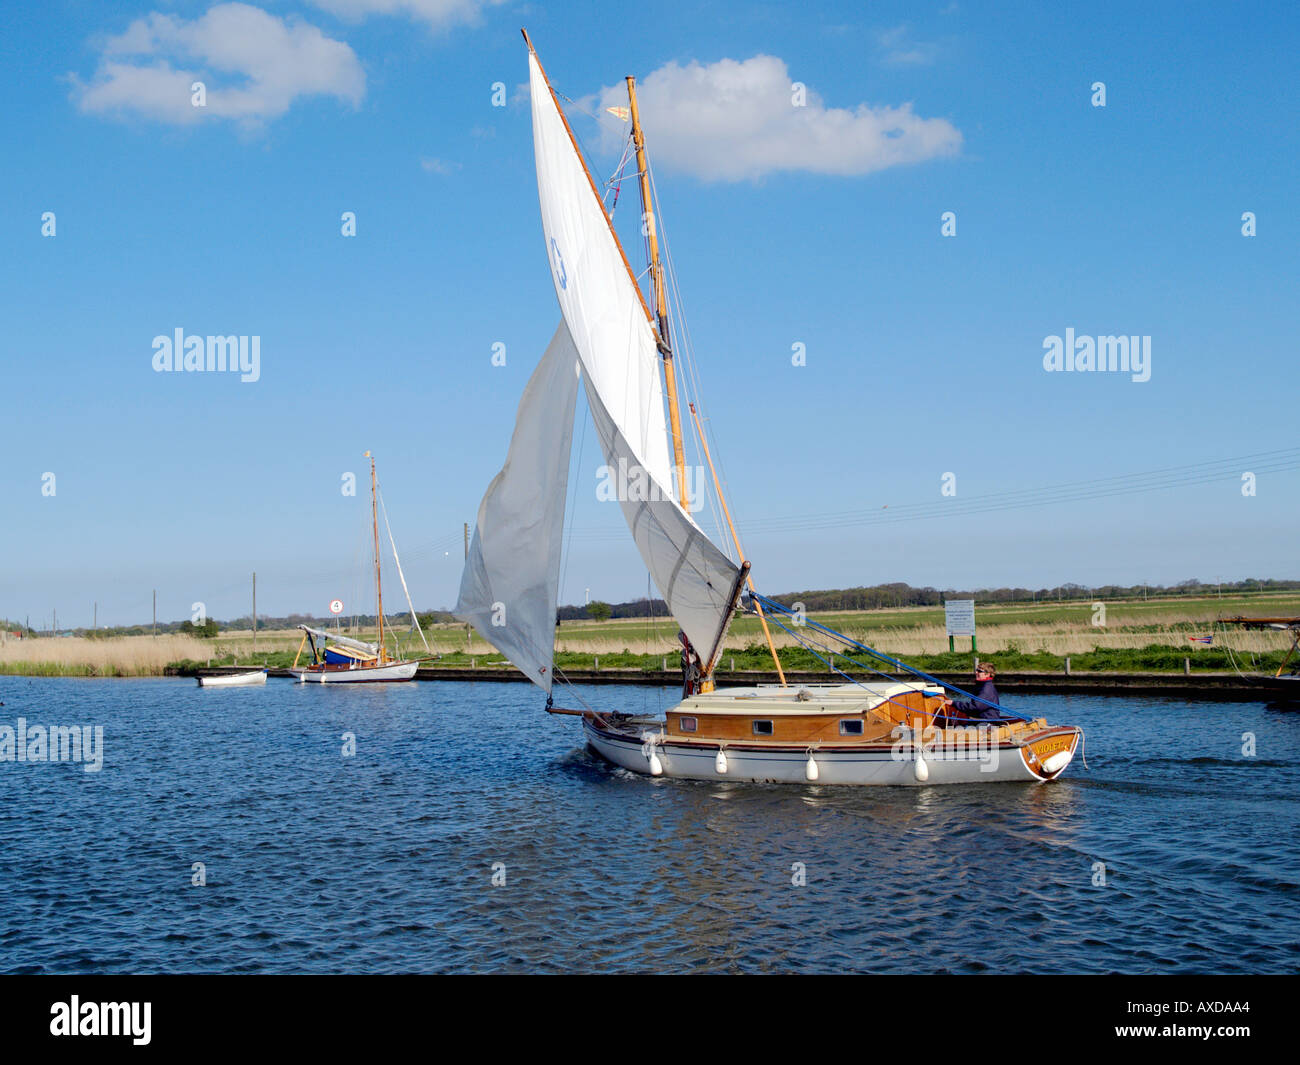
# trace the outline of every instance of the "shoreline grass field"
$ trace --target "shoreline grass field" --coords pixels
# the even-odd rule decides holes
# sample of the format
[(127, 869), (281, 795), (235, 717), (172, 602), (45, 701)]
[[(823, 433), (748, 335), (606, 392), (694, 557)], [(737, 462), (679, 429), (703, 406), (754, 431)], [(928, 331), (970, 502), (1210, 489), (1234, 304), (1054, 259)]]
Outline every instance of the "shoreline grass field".
[[(1286, 632), (1225, 630), (1215, 619), (1238, 614), (1300, 614), (1300, 593), (1261, 595), (1106, 602), (1103, 618), (1089, 602), (977, 606), (978, 656), (995, 660), (1003, 671), (1060, 672), (1068, 655), (1073, 672), (1183, 672), (1185, 659), (1193, 672), (1275, 672), (1291, 643)], [(0, 639), (0, 674), (36, 676), (162, 676), (170, 670), (237, 665), (284, 667), (292, 664), (303, 634), (294, 629), (258, 631), (225, 631), (210, 639), (184, 635)], [(660, 618), (566, 621), (556, 629), (556, 664), (560, 669), (620, 668), (650, 671), (677, 667), (676, 622)], [(932, 671), (967, 670), (973, 659), (969, 638), (957, 638), (955, 651), (949, 651), (941, 607), (914, 607), (816, 614), (814, 619), (921, 669)], [(430, 658), (430, 667), (504, 664), (503, 656), (464, 625), (442, 623), (425, 630), (433, 656), (409, 627), (394, 631), (403, 657)], [(720, 669), (769, 670), (771, 661), (757, 617), (737, 617), (726, 640)], [(773, 638), (786, 669), (820, 671), (828, 667), (789, 633), (773, 625)], [(1214, 634), (1213, 646), (1191, 643), (1188, 637)], [(374, 631), (362, 631), (351, 635), (373, 641)]]

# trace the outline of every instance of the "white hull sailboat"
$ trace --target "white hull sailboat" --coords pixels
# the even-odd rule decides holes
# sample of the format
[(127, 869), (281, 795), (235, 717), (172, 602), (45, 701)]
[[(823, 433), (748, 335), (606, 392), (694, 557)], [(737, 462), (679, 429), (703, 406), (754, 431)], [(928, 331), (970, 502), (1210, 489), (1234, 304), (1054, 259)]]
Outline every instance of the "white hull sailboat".
[[(650, 301), (642, 291), (527, 33), (534, 142), (544, 240), (562, 320), (523, 393), (505, 465), (481, 501), (456, 611), (547, 694), (547, 711), (580, 717), (588, 747), (611, 763), (640, 774), (691, 779), (863, 785), (974, 783), (1001, 780), (1046, 781), (1060, 777), (1083, 742), (1081, 730), (1015, 715), (992, 703), (993, 720), (968, 720), (948, 709), (941, 682), (822, 625), (785, 629), (798, 640), (838, 640), (850, 651), (920, 678), (825, 685), (788, 685), (767, 622), (788, 608), (757, 594), (694, 403), (689, 409), (735, 553), (730, 557), (692, 517), (664, 272), (634, 81), (628, 77), (630, 149), (635, 155), (649, 262)], [(686, 698), (659, 718), (593, 708), (563, 709), (553, 706), (554, 634), (572, 433), (580, 382), (609, 468), (628, 472), (619, 502), (643, 562), (681, 631)], [(781, 684), (715, 691), (712, 676), (746, 587), (749, 608), (761, 621)]]
[[(608, 713), (584, 713), (583, 726), (589, 746), (607, 760), (633, 772), (701, 780), (854, 785), (907, 785), (1052, 780), (1070, 763), (1081, 737), (1077, 728), (1049, 728), (1043, 720), (935, 728), (933, 713), (923, 710), (923, 699), (941, 699), (942, 692), (921, 684), (868, 685), (730, 688), (697, 695), (667, 712), (667, 721)], [(771, 725), (773, 735), (744, 735), (755, 723)], [(859, 731), (841, 736), (841, 723), (853, 724)], [(700, 718), (713, 719), (702, 734)]]
[(1271, 675), (1260, 671), (1245, 672), (1237, 666), (1237, 656), (1254, 660), (1253, 652), (1234, 651), (1231, 640), (1225, 638), (1224, 643), (1237, 674), (1244, 682), (1261, 689), (1261, 696), (1266, 692), (1268, 697), (1285, 701), (1300, 699), (1300, 657), (1296, 656), (1300, 648), (1300, 616), (1284, 616), (1250, 617), (1238, 616), (1219, 618), (1217, 624), (1221, 626), (1226, 638), (1231, 626), (1250, 632), (1274, 631), (1287, 633), (1290, 645), (1277, 670)]
[[(305, 633), (297, 655), (288, 672), (300, 683), (364, 683), (408, 681), (414, 679), (420, 661), (395, 659), (389, 655), (385, 643), (385, 625), (382, 594), (382, 572), (378, 520), (378, 489), (374, 457), (367, 451), (371, 467), (372, 513), (374, 548), (374, 570), (377, 604), (378, 638), (374, 644), (303, 625), (297, 626)], [(298, 666), (303, 651), (309, 644), (311, 652), (310, 665)], [(418, 620), (411, 606), (412, 623), (418, 628)], [(400, 574), (401, 570), (394, 543), (394, 555)], [(401, 581), (405, 590), (404, 575)]]
[(413, 679), (418, 668), (419, 662), (410, 661), (384, 664), (347, 666), (331, 669), (295, 668), (290, 671), (300, 683), (352, 683), (404, 681)]

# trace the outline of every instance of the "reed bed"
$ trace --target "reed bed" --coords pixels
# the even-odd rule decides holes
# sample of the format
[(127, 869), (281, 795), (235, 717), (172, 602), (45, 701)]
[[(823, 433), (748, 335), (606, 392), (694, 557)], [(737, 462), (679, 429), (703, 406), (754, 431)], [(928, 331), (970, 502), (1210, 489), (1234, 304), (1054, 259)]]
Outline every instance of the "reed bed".
[(58, 638), (6, 639), (0, 642), (0, 673), (45, 676), (162, 676), (168, 664), (184, 659), (205, 660), (211, 653), (211, 642), (185, 635), (155, 636), (137, 636), (97, 639), (76, 637)]

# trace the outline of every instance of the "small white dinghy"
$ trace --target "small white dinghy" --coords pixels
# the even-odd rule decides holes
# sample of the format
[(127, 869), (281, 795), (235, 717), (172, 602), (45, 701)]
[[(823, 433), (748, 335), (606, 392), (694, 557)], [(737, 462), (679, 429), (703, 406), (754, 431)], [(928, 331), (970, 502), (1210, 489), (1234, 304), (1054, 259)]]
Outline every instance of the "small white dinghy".
[(268, 674), (266, 668), (253, 671), (234, 674), (208, 675), (201, 675), (197, 677), (198, 686), (206, 687), (235, 687), (265, 685)]

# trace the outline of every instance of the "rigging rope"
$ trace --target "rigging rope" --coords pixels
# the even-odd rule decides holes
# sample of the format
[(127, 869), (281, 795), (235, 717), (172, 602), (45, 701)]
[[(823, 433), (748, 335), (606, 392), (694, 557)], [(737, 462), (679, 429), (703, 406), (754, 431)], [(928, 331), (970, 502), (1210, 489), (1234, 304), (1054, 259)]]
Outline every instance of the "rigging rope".
[[(376, 481), (376, 491), (390, 542), (399, 576), (414, 625), (423, 643), (426, 650), (430, 655), (434, 653), (430, 647), (421, 627), (411, 599), (398, 554), (381, 491)], [(400, 658), (400, 644), (398, 650)]]
[[(655, 183), (653, 169), (647, 160), (647, 176), (656, 208), (655, 217), (656, 234), (659, 240), (667, 287), (665, 299), (669, 317), (677, 342), (673, 348), (675, 360), (680, 354), (684, 371), (681, 377), (682, 400), (686, 403), (694, 402), (702, 426), (707, 426), (707, 415), (691, 337), (669, 243), (667, 229), (663, 216), (662, 204)], [(704, 491), (707, 498), (714, 523), (715, 541), (729, 558), (732, 554), (731, 543), (725, 533), (721, 503), (714, 492)], [(723, 485), (728, 484), (716, 435), (712, 452), (715, 457), (719, 483)], [(692, 426), (691, 438), (695, 440), (695, 467), (702, 470), (701, 453), (703, 446)], [(737, 565), (742, 558), (733, 558)]]

